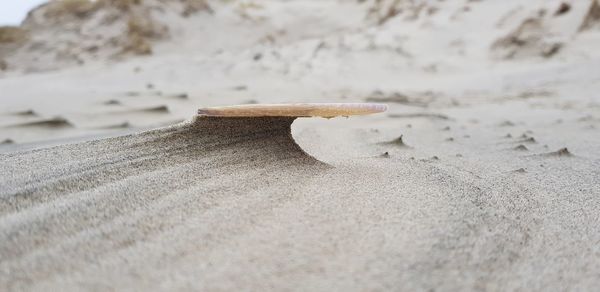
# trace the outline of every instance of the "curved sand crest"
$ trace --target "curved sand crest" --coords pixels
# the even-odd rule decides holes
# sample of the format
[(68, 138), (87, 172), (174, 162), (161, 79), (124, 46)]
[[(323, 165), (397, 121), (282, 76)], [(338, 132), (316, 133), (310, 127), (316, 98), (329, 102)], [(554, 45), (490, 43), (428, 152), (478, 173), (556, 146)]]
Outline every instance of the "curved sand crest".
[[(107, 224), (104, 218), (112, 218), (124, 213), (131, 214), (157, 200), (166, 200), (170, 197), (178, 197), (182, 193), (192, 193), (203, 198), (238, 192), (247, 192), (269, 186), (276, 176), (291, 177), (299, 184), (327, 170), (328, 166), (305, 153), (291, 137), (291, 126), (295, 116), (245, 117), (228, 117), (198, 116), (192, 121), (169, 127), (125, 136), (36, 150), (0, 155), (0, 204), (0, 256), (3, 260), (0, 266), (5, 271), (29, 271), (22, 277), (0, 276), (0, 286), (12, 289), (30, 288), (38, 282), (69, 273), (69, 267), (85, 264), (86, 245), (98, 244), (91, 249), (99, 253), (113, 249), (111, 242), (119, 242), (119, 238), (105, 241), (84, 239), (88, 244), (81, 244), (75, 239), (68, 239), (70, 234), (85, 234), (87, 230)], [(53, 261), (48, 259), (61, 254), (69, 261)], [(53, 250), (57, 245), (64, 249), (61, 253)], [(37, 263), (35, 269), (27, 268), (31, 262)], [(196, 200), (188, 204), (202, 204)]]
[[(217, 170), (234, 162), (238, 165), (263, 163), (309, 165), (322, 165), (324, 164), (305, 153), (295, 142), (291, 134), (291, 125), (296, 117), (319, 116), (328, 117), (358, 115), (381, 112), (387, 108), (384, 104), (331, 104), (257, 105), (208, 108), (198, 110), (202, 113), (190, 122), (132, 135), (4, 155), (0, 157), (5, 168), (17, 168), (2, 172), (9, 174), (0, 179), (0, 187), (5, 195), (0, 202), (0, 212), (5, 212), (36, 204), (37, 198), (33, 194), (43, 190), (43, 196), (57, 196), (64, 192), (82, 188), (81, 180), (96, 182), (85, 186), (91, 189), (97, 185), (121, 179), (124, 174), (151, 172), (158, 165), (167, 166), (175, 163), (173, 158), (183, 155), (191, 162), (197, 162), (213, 170)], [(16, 162), (25, 159), (31, 162), (28, 166), (21, 166)]]

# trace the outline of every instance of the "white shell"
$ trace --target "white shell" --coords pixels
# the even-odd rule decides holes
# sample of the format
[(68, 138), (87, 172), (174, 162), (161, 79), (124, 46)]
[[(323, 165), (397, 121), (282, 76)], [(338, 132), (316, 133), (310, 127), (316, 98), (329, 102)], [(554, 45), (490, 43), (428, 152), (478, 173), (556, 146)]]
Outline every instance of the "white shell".
[(241, 105), (218, 107), (202, 108), (197, 111), (200, 116), (225, 117), (323, 117), (328, 118), (340, 116), (364, 115), (383, 112), (387, 110), (387, 106), (383, 104), (369, 103), (298, 103), (296, 104), (261, 104)]

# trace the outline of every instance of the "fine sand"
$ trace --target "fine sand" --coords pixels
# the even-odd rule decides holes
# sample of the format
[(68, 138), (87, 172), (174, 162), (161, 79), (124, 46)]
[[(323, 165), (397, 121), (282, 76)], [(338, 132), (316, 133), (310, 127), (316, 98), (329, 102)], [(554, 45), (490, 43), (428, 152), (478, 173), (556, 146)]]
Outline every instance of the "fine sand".
[[(0, 45), (0, 55), (7, 65), (0, 78), (0, 291), (160, 290), (427, 291), (483, 290), (500, 291), (592, 291), (600, 287), (600, 35), (599, 1), (344, 1), (209, 1), (210, 6), (188, 15), (173, 1), (147, 1), (129, 12), (152, 16), (163, 34), (144, 36), (142, 44), (151, 46), (151, 55), (139, 56), (122, 48), (129, 43), (116, 29), (134, 15), (95, 7), (82, 18), (71, 16), (45, 20), (43, 6), (25, 23), (31, 34), (20, 44)], [(385, 113), (345, 118), (262, 117), (258, 118), (197, 116), (199, 107), (296, 102), (381, 102), (390, 107)], [(88, 44), (117, 36), (115, 47), (99, 47), (92, 52), (76, 46)], [(92, 31), (106, 17), (126, 17)]]

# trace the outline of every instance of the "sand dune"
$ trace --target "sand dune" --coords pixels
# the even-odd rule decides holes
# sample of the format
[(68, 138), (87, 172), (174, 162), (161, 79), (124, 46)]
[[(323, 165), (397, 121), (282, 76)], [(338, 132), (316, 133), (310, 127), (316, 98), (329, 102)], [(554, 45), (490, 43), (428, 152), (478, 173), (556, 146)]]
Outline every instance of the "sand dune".
[[(161, 1), (150, 0), (140, 1), (116, 0), (99, 0), (95, 1), (79, 0), (53, 0), (30, 11), (21, 26), (12, 30), (23, 36), (4, 44), (0, 41), (0, 58), (7, 70), (15, 70), (31, 72), (47, 71), (70, 66), (82, 65), (90, 61), (119, 59), (131, 55), (149, 55), (153, 53), (153, 43), (168, 38), (170, 33), (169, 24), (164, 22), (164, 18), (179, 18), (183, 19), (200, 12), (208, 13), (210, 9), (205, 0)], [(55, 33), (59, 33), (62, 37), (56, 38)]]
[[(215, 118), (200, 118), (187, 124), (104, 141), (65, 146), (65, 151), (82, 158), (89, 157), (95, 161), (89, 165), (78, 158), (72, 158), (61, 167), (56, 165), (62, 158), (47, 156), (42, 150), (26, 154), (9, 155), (5, 158), (23, 159), (38, 163), (44, 156), (51, 159), (47, 170), (41, 169), (35, 170), (35, 175), (25, 168), (20, 168), (27, 173), (6, 172), (13, 174), (3, 178), (2, 188), (8, 196), (4, 197), (2, 210), (26, 207), (33, 207), (27, 202), (54, 192), (54, 196), (107, 184), (123, 178), (129, 171), (122, 166), (134, 165), (128, 170), (135, 172), (151, 172), (150, 164), (157, 163), (161, 165), (175, 163), (176, 159), (168, 163), (171, 156), (186, 155), (191, 159), (202, 158), (199, 165), (206, 169), (221, 168), (219, 160), (228, 157), (227, 153), (237, 153), (231, 157), (232, 161), (253, 161), (267, 158), (287, 164), (289, 159), (303, 161), (309, 164), (317, 164), (316, 160), (307, 155), (296, 145), (291, 137), (290, 128), (293, 118), (244, 118), (230, 119), (213, 117)], [(87, 181), (92, 183), (84, 188), (68, 189), (75, 181)], [(102, 161), (94, 159), (101, 153), (106, 153)], [(51, 148), (46, 151), (63, 151), (56, 148)], [(127, 161), (122, 161), (124, 157), (128, 157)], [(81, 161), (79, 164), (72, 161)]]
[[(482, 1), (312, 0), (210, 1), (140, 0), (64, 1), (34, 9), (22, 26), (0, 29), (0, 290), (53, 291), (109, 290), (394, 291), (594, 291), (600, 284), (600, 225), (600, 36), (597, 0)], [(305, 108), (272, 107), (268, 117), (246, 117), (270, 103), (358, 103), (367, 101), (387, 103), (387, 114), (331, 119), (295, 117), (316, 115), (330, 118), (347, 112), (348, 108)], [(364, 114), (385, 107), (360, 107)], [(237, 118), (217, 117), (225, 112)]]
[[(595, 286), (596, 255), (571, 256), (593, 247), (597, 234), (581, 220), (599, 220), (598, 204), (585, 203), (597, 199), (597, 162), (577, 162), (596, 170), (569, 183), (554, 180), (568, 173), (567, 167), (576, 156), (566, 157), (567, 150), (527, 158), (526, 167), (504, 173), (458, 171), (437, 154), (417, 161), (392, 150), (398, 143), (367, 146), (389, 149), (380, 157), (342, 159), (328, 164), (318, 160), (300, 148), (289, 133), (294, 117), (225, 118), (203, 116), (179, 125), (126, 136), (17, 153), (0, 155), (0, 190), (0, 224), (1, 286), (10, 290), (148, 289), (299, 289), (390, 289), (469, 288), (512, 289), (522, 286), (521, 278), (513, 276), (516, 270), (541, 287), (577, 287), (585, 290)], [(586, 217), (575, 213), (565, 219), (560, 210), (585, 210)], [(548, 230), (545, 226), (563, 223), (571, 227)], [(585, 234), (567, 241), (563, 237), (572, 232)], [(545, 273), (528, 273), (541, 265)], [(572, 274), (561, 269), (566, 265)]]
[[(81, 250), (77, 249), (66, 252), (74, 261), (48, 262), (53, 250), (70, 245), (68, 235), (92, 231), (88, 228), (107, 228), (117, 216), (135, 222), (136, 204), (150, 204), (188, 191), (209, 200), (199, 204), (210, 209), (210, 201), (233, 191), (242, 193), (261, 188), (270, 189), (271, 179), (261, 180), (262, 175), (273, 171), (298, 183), (328, 168), (325, 164), (313, 158), (300, 149), (291, 137), (290, 126), (294, 119), (289, 117), (251, 118), (232, 118), (202, 117), (185, 124), (128, 136), (23, 153), (2, 155), (3, 175), (0, 185), (2, 192), (0, 211), (2, 218), (2, 246), (0, 251), (4, 270), (21, 271), (32, 263), (39, 267), (20, 277), (2, 277), (2, 286), (14, 289), (34, 286), (55, 275), (77, 272), (73, 268), (82, 265)], [(106, 241), (104, 236), (88, 234), (89, 244), (97, 245), (97, 255), (108, 251), (131, 240), (125, 238)], [(148, 228), (139, 239), (160, 231), (162, 223), (167, 224), (168, 218), (156, 219)], [(90, 207), (105, 215), (95, 218), (89, 217)], [(226, 178), (235, 173), (238, 179), (222, 185)], [(174, 208), (170, 203), (161, 203), (162, 208)], [(21, 227), (26, 225), (33, 228), (24, 233)], [(30, 161), (27, 166), (16, 161)]]

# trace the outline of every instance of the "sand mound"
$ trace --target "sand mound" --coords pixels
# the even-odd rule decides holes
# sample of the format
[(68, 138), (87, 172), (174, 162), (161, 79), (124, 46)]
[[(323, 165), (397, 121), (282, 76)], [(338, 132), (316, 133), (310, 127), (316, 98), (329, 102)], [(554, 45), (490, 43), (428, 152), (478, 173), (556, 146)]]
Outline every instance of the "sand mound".
[[(574, 283), (553, 280), (565, 278), (565, 265), (580, 270), (596, 264), (596, 257), (583, 256), (598, 235), (587, 224), (589, 216), (561, 212), (565, 209), (583, 208), (590, 214), (598, 214), (597, 205), (588, 202), (597, 195), (589, 191), (598, 184), (595, 173), (572, 177), (578, 188), (556, 183), (555, 170), (573, 171), (561, 164), (573, 159), (547, 159), (547, 168), (540, 169), (536, 156), (498, 169), (488, 162), (480, 166), (501, 170), (495, 177), (480, 171), (457, 170), (450, 157), (421, 153), (417, 148), (410, 151), (426, 159), (403, 158), (403, 152), (367, 143), (372, 155), (358, 159), (349, 153), (349, 160), (329, 166), (307, 154), (294, 142), (289, 129), (295, 117), (228, 117), (200, 116), (185, 124), (120, 137), (0, 155), (0, 286), (10, 290), (148, 290), (158, 287), (168, 290), (291, 290), (302, 286), (314, 290), (372, 290), (378, 287), (400, 290), (470, 290), (497, 286), (505, 290), (526, 285), (519, 272), (545, 264), (550, 272), (532, 280), (537, 285), (557, 285), (568, 288)], [(576, 275), (583, 288), (595, 287), (596, 278)], [(543, 180), (529, 178), (539, 172), (552, 174)], [(574, 230), (584, 235), (564, 240)], [(562, 222), (568, 225), (547, 231)], [(559, 259), (539, 263), (538, 259)]]
[[(15, 167), (20, 164), (15, 161), (23, 158), (32, 162), (32, 167), (44, 159), (51, 161), (47, 168), (36, 169), (24, 167), (19, 171), (2, 172), (13, 174), (3, 177), (0, 187), (3, 191), (2, 210), (6, 212), (17, 207), (30, 207), (50, 198), (63, 194), (102, 186), (138, 174), (150, 172), (158, 165), (168, 166), (187, 162), (195, 164), (196, 168), (206, 170), (200, 176), (220, 175), (225, 165), (242, 164), (252, 166), (276, 164), (282, 167), (289, 167), (303, 165), (318, 166), (323, 164), (305, 153), (294, 141), (290, 133), (290, 127), (295, 118), (288, 117), (246, 118), (199, 117), (195, 120), (181, 125), (102, 141), (63, 146), (36, 151), (7, 155), (3, 157), (6, 167)], [(68, 157), (53, 156), (56, 151), (68, 153)], [(86, 182), (83, 189), (79, 182)], [(115, 187), (114, 192), (124, 191)]]
[[(199, 115), (191, 122), (163, 129), (102, 141), (63, 146), (44, 150), (13, 154), (5, 157), (7, 167), (17, 166), (16, 160), (24, 158), (32, 162), (32, 167), (44, 159), (49, 159), (48, 168), (22, 168), (22, 172), (8, 171), (13, 174), (0, 180), (0, 187), (6, 194), (1, 203), (0, 210), (9, 210), (34, 204), (38, 197), (57, 196), (61, 194), (82, 190), (79, 182), (85, 182), (85, 188), (96, 188), (111, 182), (122, 180), (124, 176), (147, 173), (155, 166), (168, 165), (186, 158), (198, 168), (214, 171), (216, 175), (227, 166), (239, 163), (244, 164), (243, 168), (269, 165), (273, 163), (283, 168), (302, 165), (317, 166), (321, 167), (325, 165), (305, 153), (294, 141), (291, 135), (291, 124), (297, 117), (320, 116), (329, 118), (337, 116), (363, 115), (385, 111), (386, 105), (357, 103), (339, 104), (294, 104), (244, 105), (224, 107), (204, 108), (199, 110)], [(67, 121), (58, 119), (31, 122), (20, 126), (60, 126), (69, 125)], [(68, 157), (60, 157), (50, 154), (55, 152), (68, 153)], [(145, 110), (162, 112), (163, 106)], [(202, 175), (206, 175), (211, 172), (207, 171)]]
[[(17, 220), (10, 230), (4, 228), (0, 235), (1, 239), (0, 252), (3, 262), (18, 270), (26, 262), (25, 258), (37, 249), (42, 250), (65, 233), (56, 229), (54, 223), (62, 217), (50, 216), (46, 220), (30, 225), (32, 229), (22, 233), (18, 227), (34, 218), (21, 217), (26, 213), (61, 205), (68, 208), (87, 208), (68, 198), (78, 198), (103, 208), (102, 214), (117, 214), (130, 207), (157, 199), (166, 194), (174, 195), (182, 190), (189, 190), (209, 196), (228, 191), (222, 181), (234, 172), (239, 174), (232, 186), (250, 190), (242, 184), (255, 184), (244, 180), (243, 176), (259, 177), (262, 172), (274, 172), (296, 175), (300, 180), (304, 173), (314, 173), (329, 168), (305, 153), (294, 141), (290, 133), (290, 126), (295, 119), (290, 117), (242, 118), (199, 117), (194, 121), (171, 127), (123, 137), (1, 156), (3, 176), (0, 180), (1, 197), (0, 204), (1, 225)], [(23, 277), (0, 277), (1, 287), (22, 287), (68, 269), (67, 261), (49, 261), (43, 260), (36, 270)], [(79, 232), (81, 227), (101, 218), (92, 219), (83, 212), (76, 212), (59, 228), (68, 232)], [(122, 205), (110, 203), (111, 198), (115, 199), (126, 197), (131, 204)], [(48, 162), (43, 167), (42, 161)]]
[(89, 60), (100, 60), (113, 59), (128, 55), (147, 55), (153, 52), (152, 43), (169, 37), (169, 23), (172, 23), (174, 18), (184, 18), (200, 11), (209, 11), (209, 7), (204, 0), (187, 0), (183, 1), (173, 0), (162, 1), (154, 0), (54, 0), (31, 11), (20, 27), (11, 29), (13, 37), (4, 42), (7, 29), (0, 30), (0, 60), (4, 60), (4, 69), (19, 69), (27, 71), (41, 71), (82, 64)]
[[(402, 5), (430, 3), (438, 12), (421, 11), (413, 22), (410, 11), (381, 10), (383, 16), (397, 14), (383, 22), (363, 19), (371, 1), (264, 1), (212, 1), (214, 16), (189, 19), (169, 29), (168, 36), (174, 42), (154, 43), (152, 57), (127, 60), (118, 65), (90, 64), (82, 68), (33, 75), (7, 74), (0, 82), (4, 108), (0, 112), (0, 153), (0, 190), (0, 286), (9, 291), (167, 290), (232, 291), (409, 291), (536, 290), (593, 291), (599, 284), (600, 259), (595, 247), (600, 240), (600, 188), (598, 74), (597, 31), (593, 29), (577, 34), (590, 1), (397, 1)], [(292, 130), (300, 150), (288, 133), (293, 117), (231, 118), (206, 117), (165, 129), (138, 132), (157, 123), (191, 116), (197, 105), (315, 101), (359, 102), (380, 89), (374, 97), (390, 103), (390, 114), (345, 120), (300, 119)], [(540, 21), (524, 25), (520, 38), (566, 44), (551, 60), (541, 59), (537, 41), (530, 42), (533, 62), (507, 62), (489, 59), (490, 44), (518, 28), (527, 18)], [(48, 28), (46, 35), (27, 36), (24, 47), (33, 39), (63, 43), (63, 35)], [(25, 125), (61, 115), (74, 126), (53, 128), (49, 123)], [(151, 8), (153, 21), (162, 22), (158, 15), (182, 17), (182, 10), (161, 7), (164, 13)], [(75, 11), (100, 19), (105, 8), (86, 13), (86, 6)], [(247, 19), (238, 15), (238, 3), (245, 3)], [(188, 92), (188, 99), (173, 98), (171, 94)], [(61, 21), (79, 25), (77, 15)], [(565, 157), (566, 151), (549, 152), (568, 146), (573, 155)], [(517, 45), (515, 57), (528, 57)], [(33, 50), (41, 58), (47, 58), (40, 48)], [(499, 17), (512, 15), (498, 27)], [(546, 15), (535, 14), (545, 4)], [(569, 2), (570, 9), (560, 8), (561, 2)]]

